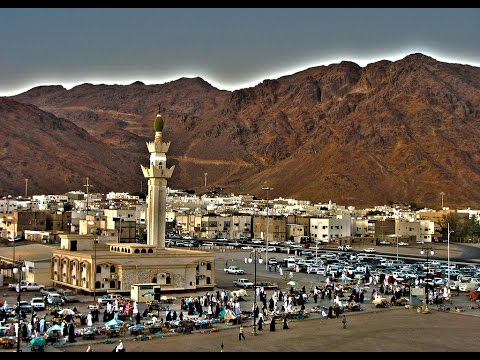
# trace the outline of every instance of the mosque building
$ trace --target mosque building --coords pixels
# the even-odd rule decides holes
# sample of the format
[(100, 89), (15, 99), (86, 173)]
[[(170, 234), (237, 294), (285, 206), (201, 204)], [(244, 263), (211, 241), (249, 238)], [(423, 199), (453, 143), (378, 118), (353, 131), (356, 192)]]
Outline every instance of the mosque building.
[(148, 178), (147, 217), (147, 244), (129, 243), (120, 243), (115, 236), (110, 236), (104, 231), (105, 215), (87, 215), (87, 219), (81, 221), (79, 234), (62, 234), (60, 248), (53, 250), (51, 261), (51, 278), (54, 285), (70, 288), (89, 293), (97, 294), (109, 292), (128, 293), (134, 284), (154, 283), (159, 285), (162, 292), (188, 292), (200, 290), (212, 290), (215, 284), (214, 259), (213, 253), (205, 251), (165, 247), (165, 230), (167, 181), (171, 178), (175, 166), (167, 168), (167, 153), (171, 142), (163, 142), (162, 132), (165, 123), (159, 112), (154, 121), (155, 139), (146, 145), (150, 154), (150, 163), (148, 167), (141, 165), (144, 176)]

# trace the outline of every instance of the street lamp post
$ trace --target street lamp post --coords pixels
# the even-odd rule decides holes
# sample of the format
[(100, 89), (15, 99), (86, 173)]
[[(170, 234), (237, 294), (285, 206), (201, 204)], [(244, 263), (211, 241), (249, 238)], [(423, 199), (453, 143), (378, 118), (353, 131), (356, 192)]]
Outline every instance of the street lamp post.
[[(256, 336), (257, 335), (256, 324), (256, 316), (257, 301), (256, 303), (257, 295), (257, 278), (256, 280), (257, 272), (257, 257), (258, 249), (254, 249), (252, 252), (254, 253), (254, 257), (253, 260), (250, 254), (250, 257), (244, 259), (246, 264), (254, 262), (254, 300), (253, 309), (254, 319), (253, 326), (252, 335)], [(258, 259), (258, 263), (262, 264), (263, 260), (261, 257)]]
[(21, 286), (22, 274), (26, 272), (26, 269), (25, 264), (22, 260), (22, 263), (17, 265), (14, 264), (13, 273), (16, 274), (18, 273), (18, 282), (16, 286), (17, 296), (17, 347), (16, 351), (20, 353), (21, 333), (21, 313), (20, 309), (21, 295)]
[[(97, 253), (96, 249), (97, 239), (97, 227), (93, 228), (91, 232), (94, 236), (93, 241), (94, 257), (93, 262), (93, 273), (92, 277), (93, 287), (93, 300), (96, 301), (96, 265)], [(90, 225), (94, 225), (96, 223), (93, 221), (88, 221), (89, 226)]]
[(399, 236), (400, 235), (396, 234), (396, 248), (397, 252), (396, 253), (396, 258), (398, 264), (399, 256)]
[[(429, 252), (432, 256), (435, 253), (432, 247), (426, 246), (425, 246), (421, 248), (420, 253), (421, 255), (426, 254), (427, 266), (427, 277), (428, 275), (428, 271), (430, 267), (429, 260)], [(428, 311), (428, 281), (425, 286), (425, 311)]]
[(118, 238), (117, 242), (120, 243), (121, 243), (122, 231), (122, 224), (123, 218), (121, 217), (119, 217), (119, 227)]
[(451, 230), (450, 229), (449, 222), (448, 224), (447, 222), (447, 264), (448, 268), (447, 271), (448, 277), (447, 275), (448, 281), (448, 286), (450, 286), (450, 234), (455, 231)]
[(265, 259), (266, 266), (266, 270), (268, 266), (268, 229), (269, 209), (268, 205), (269, 199), (269, 191), (274, 189), (270, 187), (263, 187), (262, 190), (266, 190), (266, 229), (265, 233), (266, 245), (266, 261)]
[(421, 248), (420, 253), (421, 255), (426, 254), (427, 266), (428, 266), (427, 270), (428, 270), (430, 266), (429, 265), (429, 252), (432, 255), (436, 254), (435, 253), (433, 247), (425, 246)]

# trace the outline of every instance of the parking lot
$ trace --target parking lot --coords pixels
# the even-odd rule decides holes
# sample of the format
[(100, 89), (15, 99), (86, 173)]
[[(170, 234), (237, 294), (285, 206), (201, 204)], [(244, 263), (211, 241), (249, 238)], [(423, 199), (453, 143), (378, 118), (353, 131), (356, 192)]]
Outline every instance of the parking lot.
[[(326, 319), (314, 314), (304, 321), (292, 321), (289, 332), (282, 332), (280, 328), (276, 333), (264, 332), (257, 337), (247, 337), (250, 347), (235, 341), (238, 329), (223, 325), (220, 332), (193, 335), (187, 343), (182, 343), (182, 336), (166, 336), (162, 339), (152, 340), (141, 345), (129, 341), (132, 337), (127, 338), (127, 351), (220, 351), (218, 342), (224, 342), (225, 347), (224, 351), (387, 351), (384, 342), (389, 342), (388, 350), (393, 351), (418, 351), (427, 349), (431, 351), (469, 351), (472, 334), (466, 329), (477, 320), (480, 313), (477, 303), (471, 302), (463, 293), (459, 296), (454, 296), (451, 304), (452, 312), (439, 311), (435, 305), (428, 314), (418, 313), (412, 309), (398, 308), (376, 309), (368, 295), (362, 305), (362, 311), (348, 314), (348, 326), (343, 335), (349, 335), (349, 342), (342, 341), (343, 336), (339, 337), (340, 325), (336, 319)], [(233, 281), (241, 276), (224, 273), (224, 267), (234, 265), (245, 270), (242, 278), (274, 284), (286, 292), (290, 287), (287, 282), (294, 280), (297, 288), (305, 287), (308, 293), (316, 284), (324, 283), (325, 278), (320, 275), (285, 270), (281, 275), (277, 268), (269, 267), (266, 258), (282, 261), (288, 254), (272, 253), (259, 253), (264, 263), (256, 263), (247, 261), (255, 256), (250, 250), (216, 250), (216, 289), (235, 289)], [(76, 307), (78, 313), (87, 313), (89, 305), (93, 304), (93, 297), (89, 295), (78, 295), (79, 302), (71, 303), (70, 308)], [(81, 340), (77, 343), (60, 346), (50, 346), (47, 351), (85, 351), (86, 340)], [(4, 286), (1, 290), (4, 298), (10, 304), (15, 304), (18, 295)], [(251, 309), (254, 300), (252, 289), (247, 289), (247, 294), (241, 303), (242, 309)], [(96, 341), (94, 351), (111, 351), (111, 345)], [(28, 301), (33, 297), (38, 297), (40, 293), (32, 292), (20, 293), (22, 300)], [(423, 342), (413, 338), (408, 341), (402, 340), (402, 336), (410, 338), (412, 333), (418, 333)], [(310, 311), (314, 305), (311, 297), (306, 305), (306, 312)], [(448, 331), (451, 339), (447, 342), (439, 340)], [(180, 311), (179, 303), (172, 303), (170, 309)], [(322, 305), (329, 306), (329, 300), (323, 300)], [(369, 295), (374, 287), (366, 287)], [(145, 305), (140, 303), (139, 310), (143, 310)], [(244, 326), (251, 328), (251, 321)], [(38, 311), (40, 316), (47, 312)], [(395, 254), (396, 249), (392, 248), (391, 253)], [(190, 295), (203, 295), (203, 292)], [(356, 338), (363, 335), (362, 341)], [(410, 256), (407, 252), (401, 256)], [(178, 294), (179, 297), (189, 294)], [(462, 346), (461, 339), (466, 342)], [(409, 333), (408, 325), (412, 326)], [(271, 295), (271, 289), (266, 291)], [(322, 341), (316, 341), (320, 336)]]

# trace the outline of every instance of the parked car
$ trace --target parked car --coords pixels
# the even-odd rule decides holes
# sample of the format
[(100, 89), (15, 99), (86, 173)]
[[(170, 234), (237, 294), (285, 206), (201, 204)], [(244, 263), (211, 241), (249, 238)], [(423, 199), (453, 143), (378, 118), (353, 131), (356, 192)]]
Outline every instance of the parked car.
[(390, 242), (386, 240), (383, 240), (378, 243), (381, 245), (390, 245)]
[(459, 291), (464, 292), (468, 292), (474, 290), (476, 290), (480, 288), (480, 281), (477, 279), (473, 279), (473, 278), (468, 282), (463, 282), (459, 284)]
[(244, 246), (242, 246), (241, 249), (244, 250), (253, 250), (253, 247), (248, 245)]
[(8, 241), (11, 242), (16, 242), (21, 241), (23, 240), (21, 236), (16, 236), (13, 238), (8, 238)]
[(246, 273), (245, 272), (244, 270), (236, 266), (230, 266), (226, 268), (224, 268), (224, 272), (230, 274), (234, 274), (238, 275)]
[(23, 292), (30, 291), (40, 291), (45, 288), (45, 285), (39, 284), (38, 283), (25, 280), (20, 280), (20, 284), (16, 283), (11, 283), (7, 286), (11, 290), (21, 291)]
[(59, 289), (57, 293), (61, 295), (66, 303), (71, 302), (77, 302), (78, 300), (76, 293), (74, 291), (67, 289)]
[(278, 262), (277, 262), (276, 258), (269, 258), (268, 261), (268, 265), (272, 265), (276, 266)]
[(117, 294), (106, 294), (108, 295), (104, 295), (98, 298), (97, 300), (99, 304), (107, 304), (108, 302), (112, 302), (116, 300), (120, 300), (124, 298), (121, 295)]
[(258, 282), (257, 285), (259, 287), (263, 287), (265, 289), (278, 289), (278, 284), (274, 282)]
[(400, 242), (399, 241), (398, 246), (407, 246), (410, 245), (406, 242)]
[(57, 293), (49, 293), (47, 296), (47, 304), (52, 305), (58, 305), (58, 306), (66, 304), (65, 303), (65, 301), (61, 295)]
[[(20, 308), (19, 306), (20, 311), (31, 312), (32, 310), (32, 305), (27, 301), (20, 301)], [(15, 305), (15, 309), (17, 309), (19, 303), (17, 302)]]
[(39, 310), (41, 311), (45, 309), (46, 305), (42, 297), (33, 297), (30, 302), (30, 304), (34, 309)]
[(45, 287), (39, 291), (42, 296), (48, 296), (49, 293), (57, 293), (57, 289), (53, 287)]
[(253, 282), (252, 282), (249, 280), (244, 278), (240, 278), (233, 281), (233, 284), (238, 287), (249, 288), (254, 286)]
[(374, 253), (377, 251), (373, 248), (367, 248), (363, 250), (365, 251), (363, 252), (368, 253)]

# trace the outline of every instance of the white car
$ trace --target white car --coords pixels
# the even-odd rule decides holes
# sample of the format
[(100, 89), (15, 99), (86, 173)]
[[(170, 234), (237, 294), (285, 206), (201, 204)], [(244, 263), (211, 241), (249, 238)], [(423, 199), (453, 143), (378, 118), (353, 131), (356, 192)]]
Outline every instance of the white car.
[(253, 239), (251, 242), (254, 244), (263, 244), (264, 242), (263, 240), (257, 239)]
[(242, 246), (241, 249), (244, 250), (253, 250), (253, 247), (248, 245), (244, 246)]
[(250, 280), (243, 278), (239, 278), (241, 279), (234, 280), (233, 283), (234, 286), (246, 288), (252, 287), (255, 285)]
[(106, 304), (109, 302), (113, 302), (116, 300), (122, 300), (123, 298), (121, 295), (117, 294), (106, 294), (108, 295), (103, 295), (103, 296), (98, 298), (97, 300), (99, 304)]
[(377, 251), (373, 248), (367, 248), (363, 250), (365, 251), (363, 252), (368, 253), (374, 253)]
[(467, 292), (479, 289), (480, 285), (480, 282), (473, 279), (470, 282), (460, 283), (458, 287), (460, 292)]
[(226, 268), (224, 268), (224, 272), (230, 274), (235, 274), (237, 275), (246, 273), (245, 272), (245, 271), (236, 266), (230, 266)]
[(400, 242), (399, 241), (398, 246), (407, 246), (410, 245), (406, 242)]
[(33, 308), (40, 311), (45, 310), (46, 305), (42, 297), (33, 297), (30, 302), (30, 304), (32, 307)]

